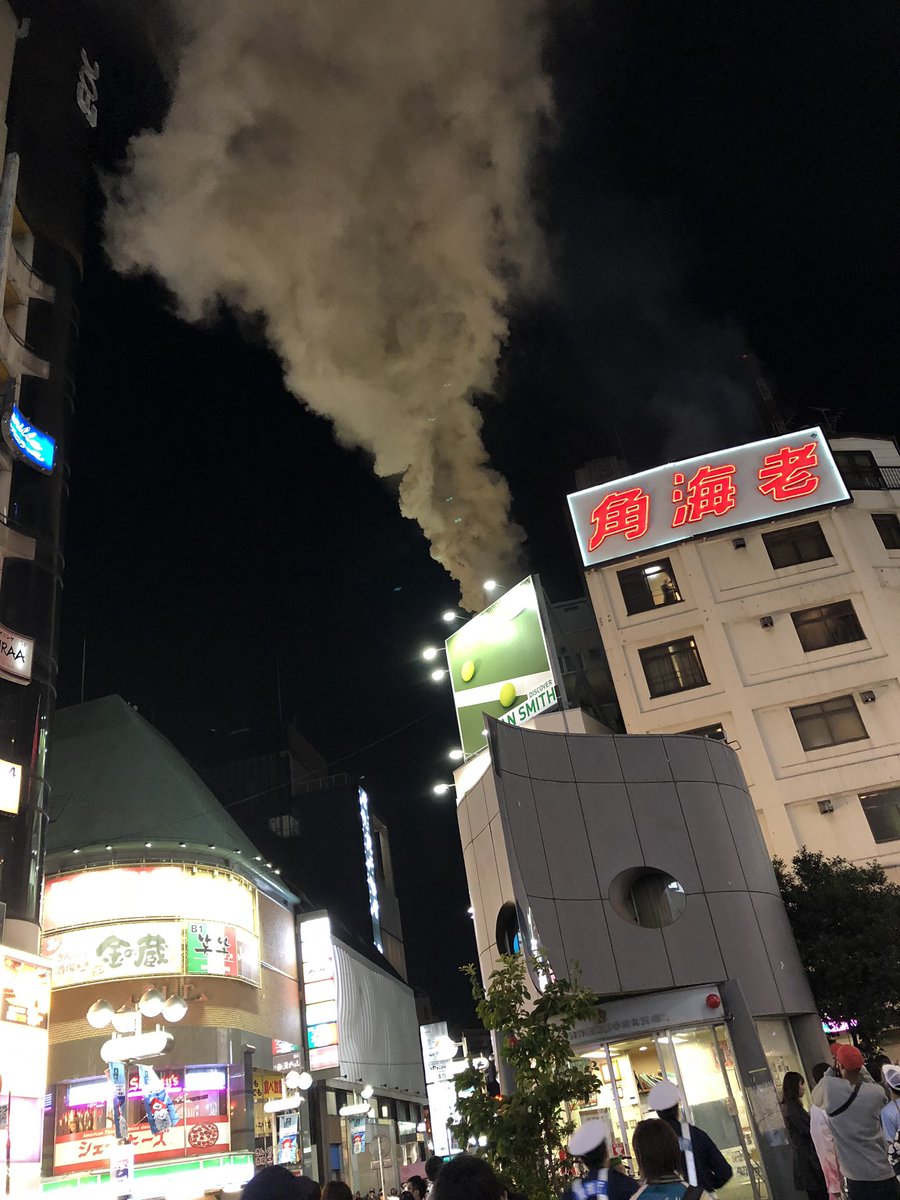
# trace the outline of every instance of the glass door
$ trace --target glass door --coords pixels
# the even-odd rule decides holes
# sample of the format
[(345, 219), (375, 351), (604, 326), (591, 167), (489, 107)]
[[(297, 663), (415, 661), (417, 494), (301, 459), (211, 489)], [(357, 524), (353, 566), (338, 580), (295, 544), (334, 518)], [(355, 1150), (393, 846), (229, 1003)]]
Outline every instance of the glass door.
[(715, 1027), (704, 1026), (675, 1031), (669, 1035), (683, 1094), (689, 1109), (690, 1121), (709, 1135), (732, 1167), (734, 1174), (728, 1185), (728, 1196), (738, 1200), (761, 1200), (748, 1141), (752, 1136), (748, 1120), (744, 1129), (736, 1097), (741, 1095), (729, 1043), (722, 1046), (719, 1040), (719, 1032), (727, 1037), (724, 1026)]

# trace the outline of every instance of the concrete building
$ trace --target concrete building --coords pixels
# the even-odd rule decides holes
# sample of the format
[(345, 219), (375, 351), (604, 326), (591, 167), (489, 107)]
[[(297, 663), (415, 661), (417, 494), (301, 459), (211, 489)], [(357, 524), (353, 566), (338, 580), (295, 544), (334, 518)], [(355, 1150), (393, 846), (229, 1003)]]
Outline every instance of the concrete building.
[[(372, 946), (345, 932), (340, 917), (285, 882), (288, 846), (272, 831), (265, 846), (249, 837), (173, 746), (120, 697), (111, 696), (57, 712), (41, 953), (52, 971), (49, 1072), (43, 1167), (57, 1191), (81, 1186), (107, 1170), (116, 1143), (110, 1122), (111, 1094), (100, 1049), (111, 1031), (92, 1028), (86, 1013), (99, 999), (130, 1013), (147, 988), (187, 1001), (171, 1047), (148, 1062), (168, 1086), (180, 1122), (159, 1135), (149, 1126), (137, 1052), (128, 1086), (126, 1123), (136, 1150), (135, 1197), (158, 1197), (161, 1177), (171, 1200), (197, 1200), (206, 1189), (241, 1180), (272, 1159), (296, 1164), (317, 1179), (344, 1178), (358, 1188), (399, 1184), (402, 1167), (424, 1156), (424, 1140), (418, 1130), (425, 1100), (415, 996)], [(285, 1093), (284, 1081), (289, 1069), (310, 1074), (302, 1093)], [(361, 1120), (363, 1151), (352, 1150)]]
[(524, 950), (537, 988), (541, 987), (532, 958), (541, 949), (554, 973), (569, 977), (575, 962), (600, 1000), (601, 1016), (579, 1030), (572, 1050), (595, 1061), (600, 1081), (596, 1094), (576, 1114), (579, 1120), (603, 1115), (614, 1131), (615, 1152), (629, 1160), (632, 1130), (648, 1113), (646, 1096), (654, 1081), (667, 1077), (680, 1085), (692, 1120), (716, 1139), (736, 1172), (727, 1194), (752, 1200), (793, 1197), (792, 1167), (774, 1087), (786, 1071), (808, 1068), (826, 1051), (821, 1028), (736, 755), (728, 746), (705, 738), (612, 735), (576, 709), (541, 715), (525, 730), (489, 719), (489, 746), (456, 771), (459, 822), (482, 976), (486, 981), (499, 954)]
[(853, 501), (741, 526), (712, 516), (684, 528), (692, 538), (638, 551), (639, 542), (618, 541), (614, 563), (587, 568), (587, 582), (628, 733), (699, 733), (727, 741), (737, 752), (770, 854), (789, 859), (802, 846), (857, 861), (878, 860), (892, 874), (900, 870), (900, 454), (893, 438), (830, 438), (831, 451)]

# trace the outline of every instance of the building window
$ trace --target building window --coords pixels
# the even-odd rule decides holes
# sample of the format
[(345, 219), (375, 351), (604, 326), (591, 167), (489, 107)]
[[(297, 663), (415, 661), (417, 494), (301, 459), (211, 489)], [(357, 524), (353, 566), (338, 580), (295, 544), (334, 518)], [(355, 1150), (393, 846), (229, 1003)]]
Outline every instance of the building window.
[(853, 490), (864, 490), (881, 489), (883, 485), (881, 474), (871, 451), (856, 450), (858, 451), (833, 451), (833, 457), (848, 489)]
[(268, 824), (271, 831), (281, 838), (300, 837), (300, 825), (297, 819), (291, 815), (287, 814), (269, 818)]
[(807, 751), (864, 739), (868, 736), (852, 695), (844, 695), (820, 702), (796, 707), (790, 709), (802, 746)]
[(714, 740), (723, 741), (727, 740), (723, 726), (720, 724), (705, 725), (707, 726), (698, 727), (680, 731), (680, 735), (690, 735), (710, 738)]
[(682, 885), (670, 875), (655, 868), (639, 867), (622, 872), (612, 880), (609, 889), (609, 901), (616, 914), (631, 924), (646, 928), (663, 928), (672, 924), (682, 916), (686, 908), (686, 896)]
[(896, 515), (892, 513), (872, 514), (872, 519), (886, 549), (900, 549), (900, 521)]
[(900, 840), (900, 786), (884, 790), (860, 794), (859, 798), (873, 837), (876, 843)]
[(694, 638), (690, 637), (672, 642), (639, 649), (639, 654), (651, 697), (658, 697), (707, 685), (708, 681)]
[(762, 534), (762, 538), (773, 567), (778, 569), (831, 557), (831, 552), (818, 521)]
[(865, 636), (857, 617), (851, 601), (848, 600), (790, 613), (802, 647), (805, 652), (811, 652), (825, 648), (863, 640)]
[(626, 609), (629, 615), (632, 615), (683, 601), (670, 560), (666, 558), (652, 563), (618, 572), (619, 581)]

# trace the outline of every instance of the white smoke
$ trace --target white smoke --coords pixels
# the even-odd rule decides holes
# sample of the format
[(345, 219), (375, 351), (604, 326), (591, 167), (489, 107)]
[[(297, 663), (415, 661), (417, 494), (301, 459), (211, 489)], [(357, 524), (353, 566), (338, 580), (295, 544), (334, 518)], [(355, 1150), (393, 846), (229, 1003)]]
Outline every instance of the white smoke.
[(548, 85), (540, 71), (540, 0), (183, 0), (187, 33), (168, 116), (161, 132), (144, 132), (131, 142), (127, 167), (112, 191), (107, 220), (108, 252), (119, 271), (154, 271), (171, 288), (186, 319), (200, 320), (221, 302), (265, 317), (268, 336), (283, 361), (287, 387), (333, 424), (340, 442), (370, 451), (378, 476), (400, 476), (400, 510), (421, 525), (435, 558), (460, 582), (465, 606), (481, 607), (485, 575), (502, 576), (513, 567), (523, 534), (509, 519), (509, 486), (488, 465), (472, 394), (492, 389), (511, 288), (533, 287), (540, 272), (540, 242), (528, 203), (528, 166), (537, 116), (548, 107)]

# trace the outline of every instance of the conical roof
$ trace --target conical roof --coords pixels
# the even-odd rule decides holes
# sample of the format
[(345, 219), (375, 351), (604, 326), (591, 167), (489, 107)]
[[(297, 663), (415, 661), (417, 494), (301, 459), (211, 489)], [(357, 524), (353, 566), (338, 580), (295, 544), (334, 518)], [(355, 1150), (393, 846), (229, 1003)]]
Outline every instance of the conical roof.
[(125, 841), (158, 840), (213, 846), (226, 852), (238, 851), (251, 858), (259, 852), (174, 746), (121, 697), (114, 695), (57, 711), (54, 721), (50, 770), (51, 794), (47, 850), (50, 855), (77, 848)]

